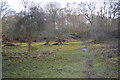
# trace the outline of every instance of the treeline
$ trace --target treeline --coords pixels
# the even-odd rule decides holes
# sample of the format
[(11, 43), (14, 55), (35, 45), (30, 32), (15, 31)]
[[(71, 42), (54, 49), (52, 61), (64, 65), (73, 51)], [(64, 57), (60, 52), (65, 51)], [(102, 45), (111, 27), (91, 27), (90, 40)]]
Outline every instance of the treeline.
[(118, 39), (118, 27), (119, 11), (120, 1), (112, 2), (109, 1), (100, 3), (99, 8), (95, 2), (91, 2), (87, 3), (83, 2), (79, 3), (67, 3), (65, 7), (61, 7), (60, 3), (56, 2), (50, 2), (43, 6), (41, 4), (37, 3), (30, 2), (27, 0), (22, 0), (22, 2), (21, 2), (24, 8), (25, 9), (18, 13), (17, 13), (9, 9), (8, 5), (6, 1), (2, 1), (0, 2), (1, 6), (0, 17), (1, 15), (2, 29), (2, 37), (3, 41), (25, 42), (28, 42), (29, 48), (34, 40), (35, 42), (40, 41), (46, 41), (45, 45), (49, 44), (50, 41), (56, 41), (59, 43), (57, 44), (62, 44), (62, 42), (72, 40), (70, 39), (80, 40), (84, 40), (88, 39), (97, 41), (97, 42), (115, 39)]

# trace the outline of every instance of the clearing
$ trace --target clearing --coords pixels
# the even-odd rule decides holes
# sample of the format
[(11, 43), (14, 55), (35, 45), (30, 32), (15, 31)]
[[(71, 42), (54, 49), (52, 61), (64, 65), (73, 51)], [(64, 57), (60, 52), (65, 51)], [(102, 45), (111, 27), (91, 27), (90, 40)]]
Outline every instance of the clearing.
[(41, 42), (37, 42), (32, 44), (32, 48), (33, 52), (28, 55), (26, 55), (27, 44), (25, 43), (15, 43), (21, 46), (4, 46), (3, 49), (2, 53), (3, 69), (2, 67), (3, 73), (2, 71), (3, 78), (116, 78), (118, 77), (117, 68), (114, 64), (107, 64), (102, 58), (102, 54), (98, 53), (100, 52), (95, 52), (93, 48), (92, 49), (93, 45), (97, 45), (96, 44), (88, 45), (87, 46), (82, 44), (82, 42), (66, 42), (62, 45), (52, 45), (46, 46), (48, 45), (42, 45), (45, 43)]

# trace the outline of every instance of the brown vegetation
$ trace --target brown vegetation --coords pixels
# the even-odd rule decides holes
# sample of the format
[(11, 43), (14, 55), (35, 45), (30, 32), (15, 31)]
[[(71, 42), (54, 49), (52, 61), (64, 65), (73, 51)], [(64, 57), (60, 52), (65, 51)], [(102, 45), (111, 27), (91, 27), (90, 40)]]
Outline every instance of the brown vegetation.
[(20, 46), (18, 45), (17, 45), (11, 42), (3, 42), (2, 44), (5, 46)]

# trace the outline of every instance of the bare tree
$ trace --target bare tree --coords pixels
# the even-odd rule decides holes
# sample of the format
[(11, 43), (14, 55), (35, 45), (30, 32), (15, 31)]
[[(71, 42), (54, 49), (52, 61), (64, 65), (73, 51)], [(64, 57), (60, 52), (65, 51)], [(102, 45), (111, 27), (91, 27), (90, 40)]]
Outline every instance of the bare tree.
[(6, 0), (0, 0), (0, 25), (1, 23), (0, 27), (1, 29), (0, 30), (1, 36), (5, 36), (4, 35), (2, 32), (2, 28), (5, 28), (6, 26), (6, 20), (5, 19), (8, 14), (10, 11), (8, 4)]
[(1, 0), (0, 3), (0, 17), (3, 17), (4, 16), (9, 12), (9, 8), (7, 7), (9, 7), (7, 1), (5, 0)]
[(60, 9), (60, 4), (56, 2), (51, 2), (47, 4), (46, 4), (45, 8), (47, 16), (46, 17), (46, 22), (50, 24), (47, 25), (47, 32), (45, 33), (46, 35), (46, 39), (45, 37), (46, 41), (45, 45), (48, 45), (50, 41), (50, 38), (55, 38), (54, 31), (57, 30), (58, 27), (56, 21), (58, 13), (59, 7)]
[(29, 14), (27, 14), (17, 22), (15, 30), (14, 30), (16, 34), (16, 37), (18, 37), (27, 41), (28, 43), (28, 50), (27, 50), (30, 54), (31, 50), (31, 45), (32, 41), (36, 39), (40, 36), (40, 32), (43, 30), (44, 26), (44, 15), (45, 17), (44, 11), (40, 8), (39, 8), (36, 6), (31, 6), (29, 9), (28, 7), (29, 11), (30, 12), (26, 12)]

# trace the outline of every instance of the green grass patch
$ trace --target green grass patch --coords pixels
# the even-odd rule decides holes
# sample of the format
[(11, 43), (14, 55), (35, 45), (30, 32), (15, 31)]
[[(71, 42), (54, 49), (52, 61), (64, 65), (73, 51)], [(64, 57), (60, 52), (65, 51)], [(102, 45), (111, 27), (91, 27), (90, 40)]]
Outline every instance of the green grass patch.
[[(92, 51), (89, 51), (92, 53), (85, 52), (80, 50), (85, 46), (80, 44), (83, 42), (65, 42), (64, 45), (42, 45), (45, 43), (40, 43), (36, 42), (38, 43), (32, 43), (32, 53), (29, 54), (32, 56), (26, 55), (27, 45), (26, 43), (15, 43), (21, 45), (16, 47), (14, 46), (9, 47), (7, 46), (3, 47), (2, 56), (3, 54), (3, 78), (86, 78), (86, 73), (85, 75), (84, 71), (88, 70), (86, 66), (86, 60), (89, 59), (93, 60), (94, 64), (94, 66), (93, 70), (95, 70), (96, 74), (92, 77), (109, 77), (114, 73), (110, 73), (110, 74), (106, 76), (102, 76), (105, 74), (100, 74), (104, 72), (104, 71), (108, 72), (109, 70), (109, 68), (107, 68), (105, 63), (100, 59), (98, 53), (96, 53)], [(33, 57), (38, 55), (42, 55), (39, 57), (35, 57), (35, 58)], [(51, 51), (51, 55), (46, 53), (50, 53)], [(21, 57), (16, 57), (16, 56), (20, 56)], [(117, 76), (112, 76), (115, 77)], [(51, 42), (50, 44), (52, 44)]]

